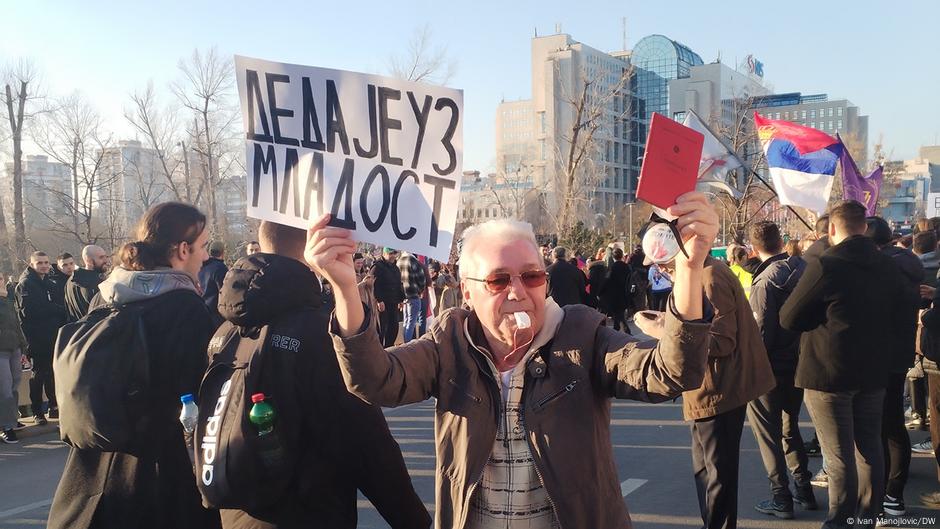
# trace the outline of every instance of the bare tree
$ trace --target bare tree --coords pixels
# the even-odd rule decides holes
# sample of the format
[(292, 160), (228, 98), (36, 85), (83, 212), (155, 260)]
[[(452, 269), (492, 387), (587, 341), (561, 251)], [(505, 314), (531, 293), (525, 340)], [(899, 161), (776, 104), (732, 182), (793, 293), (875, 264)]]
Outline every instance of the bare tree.
[[(152, 82), (148, 82), (146, 89), (131, 94), (131, 107), (125, 110), (125, 119), (143, 136), (148, 147), (154, 151), (159, 165), (157, 173), (164, 179), (165, 187), (170, 190), (176, 201), (195, 204), (195, 189), (186, 166), (188, 162), (185, 139), (176, 119), (176, 112), (169, 108), (160, 108)], [(146, 178), (147, 195), (140, 198), (149, 205), (152, 201), (152, 196), (162, 187), (156, 182), (152, 171)], [(173, 155), (179, 147), (179, 156)]]
[(99, 215), (107, 218), (109, 210), (115, 206), (115, 198), (107, 191), (118, 181), (118, 175), (106, 173), (103, 166), (111, 139), (103, 132), (103, 122), (99, 112), (81, 95), (77, 93), (53, 102), (52, 106), (38, 118), (32, 131), (31, 138), (41, 151), (55, 161), (68, 167), (71, 179), (68, 187), (49, 182), (40, 182), (41, 193), (52, 197), (52, 209), (47, 203), (30, 204), (35, 214), (44, 219), (52, 232), (71, 237), (77, 244), (84, 245), (98, 243), (103, 237), (102, 229), (96, 221)]
[(485, 187), (491, 193), (502, 216), (508, 218), (514, 218), (518, 220), (527, 220), (527, 210), (533, 201), (535, 193), (534, 180), (536, 168), (531, 161), (524, 157), (516, 163), (511, 165), (503, 164), (494, 176), (487, 180)]
[(456, 63), (448, 57), (446, 47), (433, 45), (431, 26), (427, 24), (414, 30), (413, 34), (404, 53), (390, 57), (389, 62), (391, 76), (411, 81), (442, 85), (446, 85), (452, 78), (456, 71)]
[[(190, 111), (193, 119), (191, 148), (199, 155), (201, 183), (195, 198), (197, 204), (204, 193), (213, 234), (218, 235), (225, 232), (225, 217), (219, 214), (216, 192), (222, 180), (228, 176), (228, 170), (237, 165), (231, 161), (237, 157), (234, 139), (234, 124), (238, 117), (233, 99), (234, 71), (231, 59), (223, 57), (213, 48), (205, 53), (195, 50), (187, 61), (182, 59), (177, 64), (183, 78), (170, 86), (183, 108)], [(188, 155), (184, 150), (183, 159), (188, 161)]]
[(38, 70), (31, 61), (22, 59), (6, 67), (2, 75), (3, 91), (0, 97), (6, 112), (9, 134), (12, 144), (13, 170), (12, 174), (14, 233), (14, 253), (21, 259), (25, 258), (26, 246), (26, 232), (23, 202), (23, 155), (22, 146), (23, 134), (28, 122), (34, 117), (37, 104), (42, 98), (40, 94)]
[[(615, 136), (613, 127), (617, 127), (630, 115), (631, 105), (627, 89), (632, 73), (632, 68), (619, 67), (613, 72), (598, 67), (592, 75), (584, 67), (579, 71), (573, 91), (562, 83), (562, 107), (571, 113), (570, 121), (559, 136), (560, 142), (556, 146), (555, 189), (560, 198), (556, 216), (552, 214), (554, 208), (546, 207), (546, 213), (555, 218), (556, 232), (563, 241), (580, 220), (576, 211), (588, 211), (598, 185), (606, 176), (601, 162), (609, 159), (608, 138)], [(563, 78), (560, 65), (557, 60), (554, 66), (559, 78)]]

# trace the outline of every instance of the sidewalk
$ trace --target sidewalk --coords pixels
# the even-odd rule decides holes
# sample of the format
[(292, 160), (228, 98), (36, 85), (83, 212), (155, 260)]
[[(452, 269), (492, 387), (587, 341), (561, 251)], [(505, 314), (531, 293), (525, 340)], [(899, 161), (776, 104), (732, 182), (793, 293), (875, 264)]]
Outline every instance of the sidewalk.
[(35, 425), (34, 420), (31, 416), (26, 418), (21, 418), (20, 422), (27, 426), (26, 428), (17, 431), (16, 434), (19, 440), (40, 436), (58, 431), (58, 419), (48, 419), (48, 425), (40, 426)]

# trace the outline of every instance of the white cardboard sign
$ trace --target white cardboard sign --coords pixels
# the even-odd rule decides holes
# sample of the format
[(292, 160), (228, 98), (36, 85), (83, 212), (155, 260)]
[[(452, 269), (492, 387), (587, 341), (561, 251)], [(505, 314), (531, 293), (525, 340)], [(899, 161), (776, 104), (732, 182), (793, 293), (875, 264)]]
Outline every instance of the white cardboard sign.
[(332, 213), (331, 225), (351, 229), (356, 240), (407, 250), (447, 262), (456, 224), (462, 172), (463, 91), (367, 74), (273, 62), (238, 56), (234, 57), (246, 142), (248, 216), (306, 229), (324, 213)]

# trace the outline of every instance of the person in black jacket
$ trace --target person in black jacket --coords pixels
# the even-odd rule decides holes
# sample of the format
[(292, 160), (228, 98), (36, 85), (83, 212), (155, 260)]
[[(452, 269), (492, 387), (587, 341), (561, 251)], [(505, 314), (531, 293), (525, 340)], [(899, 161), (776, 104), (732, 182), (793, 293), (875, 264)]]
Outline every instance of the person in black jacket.
[(866, 235), (878, 245), (883, 253), (891, 258), (901, 272), (907, 291), (908, 300), (904, 319), (897, 321), (901, 327), (888, 331), (892, 341), (885, 398), (883, 407), (882, 440), (886, 465), (886, 483), (883, 509), (886, 514), (900, 516), (906, 513), (903, 495), (908, 478), (911, 458), (911, 441), (905, 424), (904, 405), (904, 389), (907, 372), (913, 367), (918, 313), (921, 304), (919, 290), (925, 272), (921, 260), (909, 250), (892, 245), (892, 232), (887, 222), (881, 217), (869, 217)]
[(316, 277), (303, 260), (306, 234), (304, 230), (264, 221), (258, 231), (262, 252), (239, 260), (226, 278), (220, 296), (220, 310), (226, 320), (215, 337), (233, 336), (236, 340), (247, 334), (243, 330), (268, 326), (280, 336), (293, 338), (299, 343), (293, 372), (276, 376), (295, 377), (300, 387), (307, 388), (298, 404), (303, 423), (290, 426), (301, 428), (301, 438), (306, 440), (304, 456), (294, 471), (294, 476), (304, 487), (292, 487), (293, 492), (275, 505), (256, 511), (222, 509), (221, 516), (224, 529), (354, 529), (357, 525), (357, 489), (363, 492), (393, 529), (418, 529), (430, 527), (431, 518), (413, 488), (398, 445), (392, 437), (380, 408), (368, 404), (347, 392), (328, 331), (329, 316), (319, 311), (320, 287)]
[(76, 268), (66, 284), (65, 293), (65, 302), (71, 318), (76, 321), (86, 315), (91, 302), (99, 290), (98, 286), (104, 279), (111, 265), (110, 257), (103, 248), (93, 245), (83, 247), (82, 256), (84, 268)]
[(829, 513), (823, 528), (849, 528), (849, 520), (858, 519), (861, 526), (874, 526), (875, 516), (881, 511), (884, 482), (884, 465), (881, 441), (881, 418), (892, 342), (889, 333), (899, 327), (906, 314), (906, 286), (897, 265), (866, 236), (866, 207), (855, 201), (842, 201), (830, 213), (829, 238), (832, 245), (818, 260), (810, 262), (794, 291), (780, 311), (781, 327), (804, 334), (794, 383), (805, 390), (804, 399), (817, 430), (829, 477)]
[[(784, 244), (778, 226), (770, 221), (760, 221), (750, 227), (749, 238), (762, 263), (755, 269), (749, 301), (771, 363), (776, 385), (771, 391), (748, 404), (747, 413), (772, 489), (772, 498), (761, 502), (755, 507), (758, 511), (787, 519), (794, 516), (794, 501), (810, 510), (818, 508), (811, 484), (812, 474), (808, 467), (808, 458), (799, 429), (799, 417), (803, 399), (803, 390), (793, 384), (798, 359), (800, 334), (783, 329), (780, 324), (779, 311), (795, 288), (807, 265), (802, 258), (789, 256), (784, 250)], [(789, 489), (788, 468), (793, 475), (795, 494)]]
[(383, 251), (383, 258), (376, 261), (373, 267), (372, 272), (375, 278), (374, 287), (374, 292), (377, 304), (376, 308), (380, 313), (380, 321), (379, 333), (384, 347), (389, 347), (394, 345), (399, 333), (399, 306), (405, 298), (401, 272), (397, 264), (399, 251), (386, 247)]
[(619, 248), (613, 248), (613, 262), (600, 291), (601, 303), (604, 308), (605, 313), (613, 319), (613, 329), (619, 330), (623, 327), (626, 331), (630, 331), (625, 322), (625, 312), (628, 307), (628, 299), (630, 272), (630, 267), (623, 260), (623, 251)]
[(143, 412), (151, 418), (147, 436), (152, 442), (137, 454), (72, 448), (50, 509), (48, 529), (211, 529), (219, 526), (218, 513), (202, 507), (180, 422), (180, 394), (196, 394), (207, 365), (206, 349), (214, 328), (198, 291), (197, 275), (206, 257), (206, 217), (191, 205), (167, 202), (151, 208), (142, 219), (137, 232), (137, 241), (124, 245), (120, 252), (120, 264), (100, 286), (100, 292), (92, 304), (91, 310), (103, 305), (117, 306), (137, 302), (148, 304), (143, 322), (150, 358), (150, 407)]
[(68, 314), (64, 305), (57, 303), (57, 287), (49, 277), (51, 266), (48, 255), (42, 252), (34, 252), (30, 257), (30, 265), (22, 274), (15, 291), (15, 301), (19, 320), (28, 344), (26, 354), (33, 366), (34, 377), (29, 381), (31, 405), (36, 424), (43, 425), (47, 423), (43, 407), (43, 394), (48, 397), (49, 413), (52, 418), (58, 418), (52, 363), (54, 346), (59, 328), (67, 322)]
[(225, 248), (223, 242), (219, 241), (213, 241), (209, 246), (209, 258), (203, 265), (198, 275), (198, 279), (203, 291), (203, 300), (217, 328), (223, 321), (218, 309), (219, 292), (228, 269), (224, 261)]
[(607, 275), (608, 268), (604, 260), (604, 250), (598, 252), (597, 259), (591, 261), (588, 267), (588, 288), (587, 305), (597, 309), (600, 312), (607, 313), (600, 298), (600, 294)]
[(558, 246), (553, 251), (555, 262), (546, 268), (548, 276), (548, 284), (547, 295), (553, 299), (560, 307), (583, 303), (586, 295), (586, 280), (584, 275), (578, 268), (567, 261), (566, 256), (567, 251), (564, 247)]

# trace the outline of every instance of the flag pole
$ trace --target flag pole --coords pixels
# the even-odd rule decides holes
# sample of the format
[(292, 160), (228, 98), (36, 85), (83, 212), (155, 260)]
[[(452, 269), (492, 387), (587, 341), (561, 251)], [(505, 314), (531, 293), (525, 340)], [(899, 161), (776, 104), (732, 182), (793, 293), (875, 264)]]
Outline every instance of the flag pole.
[[(753, 176), (757, 178), (767, 189), (773, 193), (774, 197), (779, 198), (779, 195), (774, 188), (755, 171), (754, 172), (753, 168), (748, 167)], [(790, 206), (786, 205), (785, 207), (792, 213), (811, 231), (815, 232), (815, 228), (810, 225), (803, 217)]]

